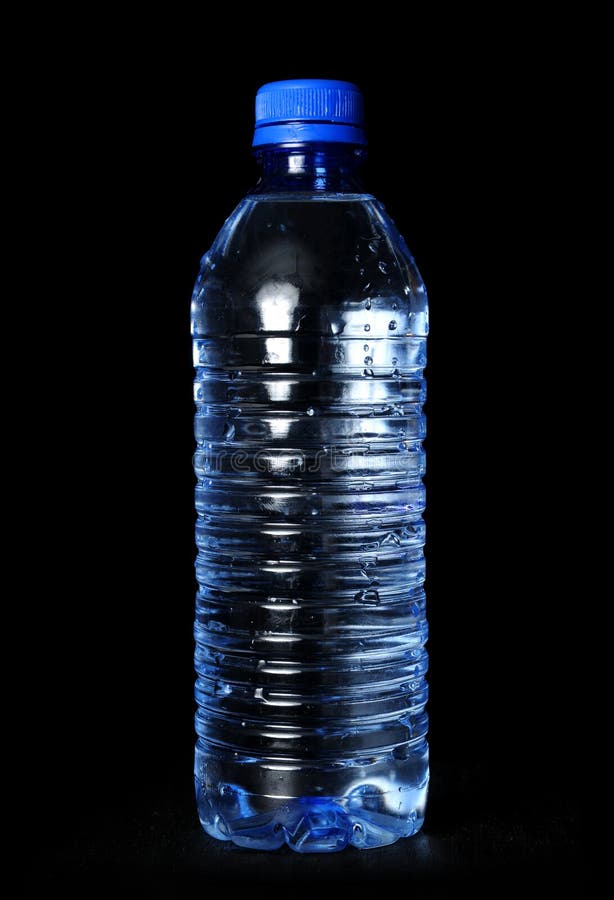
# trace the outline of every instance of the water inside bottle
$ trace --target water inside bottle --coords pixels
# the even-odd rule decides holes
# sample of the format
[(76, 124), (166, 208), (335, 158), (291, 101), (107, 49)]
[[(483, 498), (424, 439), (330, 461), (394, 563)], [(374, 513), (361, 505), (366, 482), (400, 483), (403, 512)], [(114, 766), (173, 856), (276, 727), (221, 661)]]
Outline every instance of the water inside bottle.
[(424, 572), (423, 406), (427, 308), (424, 287), (410, 255), (382, 206), (369, 195), (319, 193), (304, 196), (277, 194), (247, 197), (227, 222), (204, 262), (193, 296), (192, 321), (195, 361), (198, 582), (196, 625), (197, 713), (196, 784), (200, 819), (207, 833), (246, 847), (271, 850), (284, 844), (303, 852), (379, 846), (416, 832), (423, 822), (428, 780)]

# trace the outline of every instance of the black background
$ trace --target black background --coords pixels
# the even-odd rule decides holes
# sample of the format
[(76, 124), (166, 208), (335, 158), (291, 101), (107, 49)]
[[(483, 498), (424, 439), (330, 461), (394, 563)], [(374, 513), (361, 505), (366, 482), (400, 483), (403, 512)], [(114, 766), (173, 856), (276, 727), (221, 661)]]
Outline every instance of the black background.
[[(533, 80), (535, 48), (524, 42), (522, 67), (497, 36), (454, 44), (435, 33), (363, 37), (360, 44), (323, 39), (309, 52), (272, 38), (261, 26), (245, 44), (205, 28), (177, 43), (160, 30), (115, 34), (102, 51), (84, 47), (56, 62), (52, 86), (42, 85), (37, 108), (44, 141), (37, 168), (41, 191), (38, 245), (53, 251), (34, 271), (32, 294), (40, 349), (41, 403), (35, 410), (47, 474), (36, 505), (36, 558), (44, 560), (35, 589), (35, 809), (44, 833), (27, 865), (30, 891), (60, 885), (64, 891), (134, 888), (137, 896), (189, 896), (220, 881), (283, 885), (289, 889), (330, 880), (370, 888), (396, 883), (444, 897), (448, 885), (499, 889), (514, 884), (572, 884), (578, 859), (575, 802), (577, 740), (555, 652), (565, 626), (553, 577), (566, 547), (543, 541), (551, 522), (548, 432), (552, 375), (545, 361), (547, 319), (557, 300), (549, 289), (544, 231), (548, 109), (556, 102), (555, 75)], [(253, 854), (209, 841), (197, 823), (191, 794), (193, 557), (190, 296), (199, 261), (226, 217), (258, 176), (250, 152), (254, 93), (265, 80), (308, 76), (352, 79), (364, 90), (370, 143), (365, 182), (388, 208), (412, 250), (428, 288), (432, 313), (428, 373), (428, 580), (433, 780), (431, 807), (422, 836), (384, 850), (304, 859), (289, 853)], [(207, 44), (219, 42), (227, 49), (224, 66), (207, 60)]]

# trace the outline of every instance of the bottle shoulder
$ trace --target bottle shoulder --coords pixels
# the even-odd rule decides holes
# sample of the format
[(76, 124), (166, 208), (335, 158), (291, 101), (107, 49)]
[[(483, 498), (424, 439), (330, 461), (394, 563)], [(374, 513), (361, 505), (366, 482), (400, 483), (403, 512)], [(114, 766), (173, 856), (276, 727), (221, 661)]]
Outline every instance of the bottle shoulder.
[(314, 330), (321, 331), (327, 308), (346, 307), (350, 310), (377, 308), (400, 315), (389, 320), (405, 330), (411, 318), (413, 334), (427, 334), (427, 303), (424, 285), (410, 252), (381, 202), (369, 194), (297, 193), (248, 195), (226, 221), (208, 253), (204, 256), (194, 295), (199, 305), (207, 307), (206, 319), (214, 315), (227, 320), (232, 310), (261, 331), (263, 298), (271, 316), (275, 310), (280, 322), (288, 318), (280, 307), (293, 307), (292, 322), (299, 316), (303, 330), (312, 322)]

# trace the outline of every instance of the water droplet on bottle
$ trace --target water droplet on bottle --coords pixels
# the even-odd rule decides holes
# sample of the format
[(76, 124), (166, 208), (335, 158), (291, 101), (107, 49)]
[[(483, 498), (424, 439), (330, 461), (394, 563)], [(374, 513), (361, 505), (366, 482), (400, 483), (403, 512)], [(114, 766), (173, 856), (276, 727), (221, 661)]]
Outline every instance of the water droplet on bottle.
[(365, 352), (369, 350), (369, 344), (364, 344), (363, 349)]
[(381, 260), (378, 264), (379, 271), (383, 274), (388, 274), (388, 270), (387, 265), (385, 261)]
[(391, 362), (393, 366), (396, 366), (398, 362), (398, 358), (396, 357), (392, 357)]
[(397, 324), (395, 320), (391, 320), (388, 326), (389, 330), (396, 330), (397, 326)]
[[(365, 303), (365, 309), (370, 310), (372, 305), (371, 300), (372, 299), (368, 298)], [(367, 328), (365, 328), (365, 330), (370, 330)]]
[(373, 362), (373, 358), (371, 356), (367, 355), (364, 359), (364, 364), (367, 366), (371, 366)]
[(373, 253), (377, 253), (378, 249), (379, 239), (374, 239), (370, 241), (369, 240), (368, 246), (369, 250)]
[(370, 330), (370, 326), (368, 323), (364, 325), (364, 330), (365, 332), (369, 332)]
[(311, 406), (309, 406), (306, 411), (307, 415), (309, 416), (313, 416), (315, 411), (313, 407)]
[(224, 441), (232, 441), (235, 436), (235, 430), (236, 432), (235, 426), (232, 422), (228, 422), (225, 426), (224, 431)]
[(392, 307), (393, 311), (397, 311), (399, 307), (397, 303), (396, 302), (392, 304)]
[(363, 376), (368, 377), (374, 377), (374, 373), (372, 369), (370, 368), (365, 368), (363, 371)]
[(359, 602), (369, 603), (374, 604), (379, 604), (380, 600), (379, 592), (372, 589), (364, 591), (359, 591), (357, 595), (355, 595), (355, 599)]

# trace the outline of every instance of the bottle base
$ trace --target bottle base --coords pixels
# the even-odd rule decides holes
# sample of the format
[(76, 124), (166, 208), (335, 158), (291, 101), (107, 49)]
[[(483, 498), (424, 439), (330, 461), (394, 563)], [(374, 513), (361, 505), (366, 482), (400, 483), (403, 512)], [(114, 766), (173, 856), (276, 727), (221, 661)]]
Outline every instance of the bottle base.
[[(215, 793), (201, 790), (197, 783), (197, 802), (200, 821), (206, 833), (219, 840), (230, 841), (241, 847), (257, 850), (276, 850), (285, 845), (298, 853), (337, 852), (351, 846), (361, 849), (369, 849), (388, 845), (417, 833), (423, 825), (428, 783), (427, 779), (417, 788), (399, 788), (394, 791), (382, 792), (372, 785), (362, 784), (344, 798), (314, 797), (284, 800), (278, 799), (279, 806), (258, 814), (250, 814), (251, 810), (261, 808), (264, 798), (242, 792), (239, 797), (237, 787), (229, 784), (221, 785)], [(232, 806), (236, 814), (232, 818)]]

